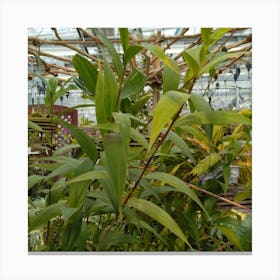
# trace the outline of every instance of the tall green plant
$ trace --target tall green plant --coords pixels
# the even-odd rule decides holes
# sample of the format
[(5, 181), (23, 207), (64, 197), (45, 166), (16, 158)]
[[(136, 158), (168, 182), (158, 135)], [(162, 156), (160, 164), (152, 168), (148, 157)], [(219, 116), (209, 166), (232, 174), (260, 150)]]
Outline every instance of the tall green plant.
[[(236, 54), (214, 53), (209, 49), (230, 29), (202, 29), (202, 43), (184, 52), (183, 57), (187, 65), (186, 73), (181, 82), (179, 65), (164, 52), (159, 46), (151, 44), (131, 45), (128, 30), (121, 27), (120, 32), (123, 55), (119, 55), (111, 41), (103, 35), (98, 33), (104, 58), (94, 65), (85, 58), (77, 54), (73, 58), (73, 64), (79, 76), (75, 81), (88, 97), (94, 101), (97, 121), (96, 127), (100, 132), (100, 138), (87, 136), (80, 128), (65, 123), (57, 117), (58, 121), (69, 129), (83, 152), (75, 158), (62, 156), (57, 153), (47, 159), (49, 163), (37, 166), (49, 170), (49, 174), (45, 176), (30, 176), (29, 181), (29, 190), (41, 184), (49, 185), (52, 197), (39, 213), (29, 210), (29, 228), (30, 236), (42, 231), (47, 237), (39, 249), (45, 250), (171, 251), (202, 250), (247, 250), (250, 246), (242, 241), (243, 235), (250, 236), (247, 232), (249, 221), (238, 212), (219, 212), (215, 207), (217, 199), (224, 199), (213, 190), (199, 184), (199, 176), (219, 164), (223, 166), (223, 182), (225, 193), (229, 174), (227, 168), (237, 155), (235, 150), (224, 142), (224, 149), (220, 148), (222, 144), (217, 139), (218, 131), (217, 127), (238, 124), (249, 131), (251, 126), (251, 119), (237, 112), (213, 111), (203, 99), (192, 91), (194, 84), (201, 75), (217, 69), (225, 61), (236, 57)], [(160, 99), (154, 110), (147, 114), (141, 106), (151, 107), (151, 94), (144, 89), (148, 82), (147, 69), (131, 67), (133, 59), (147, 52), (161, 61), (163, 66), (163, 82)], [(186, 104), (192, 109), (190, 113), (183, 112)], [(232, 135), (231, 142), (236, 136), (237, 130)], [(236, 206), (239, 203), (228, 201)]]

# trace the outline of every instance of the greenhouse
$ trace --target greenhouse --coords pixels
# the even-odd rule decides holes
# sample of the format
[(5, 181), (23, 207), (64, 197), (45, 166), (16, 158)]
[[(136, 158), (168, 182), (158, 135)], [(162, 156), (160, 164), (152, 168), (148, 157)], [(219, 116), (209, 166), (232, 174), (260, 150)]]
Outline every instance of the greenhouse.
[(180, 28), (30, 28), (28, 30), (28, 251), (33, 252), (51, 251), (94, 252), (252, 252), (252, 97), (252, 28)]

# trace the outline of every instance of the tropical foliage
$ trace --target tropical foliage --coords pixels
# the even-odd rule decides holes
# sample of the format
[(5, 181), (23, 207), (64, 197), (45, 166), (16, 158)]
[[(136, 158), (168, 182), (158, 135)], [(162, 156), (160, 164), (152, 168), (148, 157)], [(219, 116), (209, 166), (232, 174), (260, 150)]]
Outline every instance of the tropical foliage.
[[(251, 197), (251, 114), (250, 110), (236, 111), (214, 111), (207, 101), (193, 91), (194, 84), (203, 75), (216, 73), (226, 62), (236, 59), (244, 54), (213, 50), (213, 46), (231, 29), (202, 29), (200, 44), (185, 50), (182, 55), (186, 66), (183, 72), (175, 60), (166, 55), (163, 49), (154, 44), (131, 44), (128, 30), (121, 27), (120, 32), (123, 55), (119, 54), (110, 40), (98, 33), (103, 56), (96, 65), (77, 53), (73, 58), (72, 63), (80, 77), (72, 79), (78, 87), (83, 90), (84, 98), (90, 99), (96, 113), (96, 124), (92, 124), (99, 133), (96, 137), (87, 135), (80, 127), (67, 123), (52, 111), (53, 100), (66, 92), (51, 90), (57, 85), (54, 77), (46, 83), (50, 98), (49, 102), (51, 118), (69, 130), (73, 138), (73, 143), (52, 152), (51, 156), (29, 162), (32, 167), (28, 180), (29, 202), (29, 251), (251, 251), (251, 216), (250, 209), (242, 205), (242, 201)], [(144, 59), (148, 55), (161, 62), (160, 86), (150, 83), (146, 70), (154, 66)], [(226, 198), (231, 184), (231, 167), (239, 165), (241, 190), (231, 199)], [(220, 200), (229, 204), (229, 209), (217, 207)], [(158, 89), (160, 96), (158, 103), (152, 100)], [(210, 179), (208, 174), (215, 174)]]

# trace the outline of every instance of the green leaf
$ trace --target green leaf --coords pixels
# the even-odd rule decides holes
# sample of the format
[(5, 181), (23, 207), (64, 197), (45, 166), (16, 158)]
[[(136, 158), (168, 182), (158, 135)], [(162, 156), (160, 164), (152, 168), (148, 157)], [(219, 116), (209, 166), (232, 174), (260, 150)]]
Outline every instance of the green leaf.
[(202, 204), (200, 200), (194, 192), (188, 185), (188, 184), (177, 177), (167, 173), (161, 172), (154, 172), (147, 175), (146, 174), (146, 178), (155, 179), (159, 181), (161, 181), (173, 187), (177, 190), (181, 192), (186, 194), (188, 196), (200, 206), (206, 214), (207, 215), (208, 215)]
[(143, 213), (147, 215), (158, 222), (164, 226), (177, 236), (182, 240), (192, 249), (192, 248), (186, 237), (181, 230), (177, 224), (170, 215), (161, 208), (158, 206), (149, 201), (142, 199), (135, 199), (135, 198), (128, 201), (128, 206), (132, 207)]
[(201, 46), (196, 46), (189, 49), (183, 52), (183, 56), (188, 66), (191, 70), (195, 78), (196, 78), (199, 76), (200, 66), (200, 60), (201, 50), (202, 46), (200, 45)]
[(241, 252), (243, 249), (238, 236), (234, 230), (230, 227), (228, 226), (220, 225), (216, 227), (221, 230), (221, 232), (236, 246)]
[(154, 55), (160, 59), (163, 63), (172, 69), (175, 73), (179, 73), (178, 69), (175, 65), (173, 61), (169, 58), (159, 46), (151, 44), (145, 44), (147, 43), (141, 45), (149, 51)]
[(138, 218), (134, 210), (126, 206), (127, 207), (124, 207), (123, 211), (126, 217), (126, 220), (127, 224), (132, 224), (138, 226), (136, 227), (140, 226), (142, 228), (147, 230), (153, 234), (160, 240), (168, 247), (170, 248), (169, 244), (167, 243), (155, 229), (147, 223)]
[(191, 108), (192, 108), (192, 112), (196, 111), (200, 112), (201, 111), (206, 112), (213, 111), (210, 106), (208, 102), (201, 96), (197, 94), (193, 93), (190, 96), (190, 98), (188, 100), (189, 103)]
[(85, 132), (76, 126), (75, 126), (64, 121), (59, 118), (57, 120), (65, 127), (66, 127), (75, 138), (78, 142), (81, 148), (93, 162), (94, 161), (97, 159), (98, 155), (98, 154), (95, 143), (93, 138), (89, 137)]
[(84, 92), (87, 96), (89, 98), (94, 96), (88, 89), (85, 85), (83, 81), (78, 77), (72, 76), (72, 78), (74, 82), (77, 86), (79, 88), (83, 91), (83, 94)]
[(105, 108), (106, 107), (105, 92), (105, 88), (104, 90), (105, 85), (104, 78), (104, 73), (102, 69), (99, 69), (98, 77), (97, 81), (96, 90), (95, 102), (96, 106), (95, 107), (97, 123), (99, 124), (106, 123), (107, 121), (107, 116)]
[(88, 230), (87, 223), (84, 221), (82, 221), (81, 229), (80, 232), (79, 237), (78, 235), (76, 242), (78, 252), (79, 251), (86, 251), (86, 244), (88, 237)]
[(171, 63), (172, 63), (174, 68), (177, 69), (176, 73), (173, 69), (166, 65), (164, 66), (163, 75), (163, 92), (171, 91), (173, 90), (177, 90), (179, 86), (180, 80), (179, 68), (177, 64), (174, 60), (170, 58)]
[(78, 208), (73, 208), (66, 206), (62, 208), (61, 209), (61, 213), (63, 217), (64, 221), (64, 224), (67, 225), (68, 223), (72, 223), (75, 219), (76, 215), (74, 214), (79, 213), (77, 212), (81, 210)]
[(242, 224), (240, 229), (239, 232), (239, 238), (243, 251), (252, 251), (252, 215), (248, 214), (247, 214), (245, 218), (242, 220)]
[(41, 132), (43, 132), (43, 129), (37, 124), (29, 120), (28, 121), (28, 128)]
[[(211, 108), (209, 103), (201, 96), (197, 94), (193, 93), (192, 93), (188, 101), (189, 101), (190, 107), (192, 112), (196, 111), (199, 112), (208, 112), (212, 111), (212, 108)], [(213, 125), (211, 124), (205, 124), (207, 125), (203, 125), (203, 127), (205, 130), (209, 140), (211, 141), (212, 140), (213, 130)]]
[(141, 98), (135, 101), (135, 103), (131, 106), (131, 110), (135, 116), (136, 114), (137, 116), (137, 112), (138, 114), (140, 110), (142, 110), (144, 105), (147, 104), (148, 100), (152, 97), (152, 94), (150, 93), (146, 93), (145, 95), (141, 96)]
[(59, 98), (65, 95), (68, 91), (77, 89), (77, 87), (76, 86), (72, 84), (72, 85), (67, 86), (69, 87), (62, 87), (54, 93), (53, 98), (53, 102), (56, 102), (58, 99)]
[(66, 227), (63, 235), (62, 250), (65, 251), (73, 251), (75, 244), (79, 236), (80, 236), (82, 223), (83, 214), (81, 209), (73, 215), (76, 217), (72, 220), (74, 221), (69, 222)]
[(143, 90), (143, 89), (146, 84), (147, 77), (141, 72), (136, 69), (131, 73), (130, 74), (127, 78), (122, 89), (121, 95), (121, 99), (127, 98), (132, 96), (140, 94)]
[(104, 170), (95, 170), (87, 172), (86, 172), (81, 175), (78, 176), (67, 181), (66, 184), (72, 184), (89, 180), (99, 179), (108, 178), (108, 173)]
[(160, 99), (155, 108), (154, 113), (151, 130), (149, 148), (150, 149), (156, 140), (160, 132), (163, 127), (171, 122), (175, 114), (179, 112), (179, 111), (186, 101), (188, 99), (189, 95), (180, 92), (174, 91), (169, 91), (164, 94)]
[(108, 39), (102, 34), (98, 32), (97, 33), (98, 38), (102, 41), (102, 42), (108, 50), (109, 53), (112, 59), (115, 69), (116, 72), (120, 80), (122, 78), (123, 72), (123, 68), (121, 60), (119, 55), (114, 47), (114, 46), (110, 40)]
[(203, 42), (204, 43), (206, 47), (208, 47), (210, 43), (210, 37), (212, 29), (213, 28), (201, 28), (201, 35)]
[(64, 195), (64, 192), (65, 186), (61, 186), (65, 181), (66, 178), (64, 177), (54, 183), (53, 185), (52, 183), (51, 189), (47, 196), (46, 201), (46, 206), (48, 206), (52, 204), (56, 203), (62, 199), (63, 199)]
[(217, 154), (213, 153), (209, 155), (205, 157), (205, 158), (198, 162), (196, 166), (192, 169), (191, 174), (196, 175), (200, 175), (207, 172), (209, 169), (211, 167), (221, 160), (221, 157)]
[(101, 251), (106, 251), (110, 250), (111, 247), (117, 246), (117, 248), (121, 247), (121, 250), (125, 250), (127, 244), (132, 244), (141, 242), (141, 240), (137, 239), (134, 237), (129, 236), (121, 232), (109, 230), (104, 229), (102, 233), (100, 235), (98, 242), (98, 250)]
[[(106, 59), (105, 54), (103, 58), (104, 64), (104, 103), (103, 103), (107, 121), (108, 120), (111, 120), (112, 116), (112, 112), (113, 112), (117, 111), (116, 101), (118, 92), (118, 85), (115, 76), (108, 63)], [(95, 106), (98, 106), (97, 102)]]
[(126, 50), (125, 54), (124, 55), (124, 65), (126, 66), (130, 61), (142, 48), (141, 46), (129, 46)]
[(71, 176), (72, 173), (76, 170), (77, 166), (72, 164), (72, 162), (71, 162), (64, 164), (60, 166), (54, 170), (47, 176), (46, 175), (45, 181), (46, 181), (56, 176), (58, 176), (63, 175), (67, 177)]
[(61, 203), (55, 203), (57, 204), (53, 204), (45, 208), (38, 214), (34, 216), (29, 216), (29, 231), (32, 231), (46, 226), (49, 220), (50, 220), (60, 215), (61, 215), (61, 209), (66, 206), (65, 205)]
[(136, 129), (132, 128), (131, 127), (130, 135), (131, 133), (131, 138), (140, 144), (145, 148), (148, 149), (149, 144), (145, 137), (139, 132)]
[(119, 130), (122, 140), (124, 149), (127, 155), (130, 142), (131, 124), (130, 118), (127, 115), (120, 112), (116, 112), (114, 113), (113, 114), (114, 118), (118, 126)]
[[(169, 133), (166, 140), (171, 140), (185, 155), (193, 161), (194, 161), (194, 158), (190, 150), (190, 149), (185, 141), (177, 134), (173, 131), (169, 131)], [(166, 129), (161, 130), (165, 133), (168, 130)]]
[(125, 53), (129, 46), (129, 35), (128, 28), (119, 28), (120, 37), (122, 45), (124, 52)]
[[(69, 206), (78, 208), (82, 206), (83, 205), (86, 193), (92, 181), (92, 178), (89, 179), (84, 181), (76, 183), (71, 185), (69, 189)], [(75, 173), (74, 178), (91, 171), (94, 167), (93, 163), (90, 159), (86, 158), (76, 169)]]
[(207, 112), (197, 112), (186, 115), (183, 116), (178, 119), (175, 124), (176, 127), (187, 125), (191, 125), (196, 124), (200, 125), (205, 124), (209, 124), (222, 125), (235, 123), (238, 124), (243, 124), (251, 126), (252, 124), (252, 120), (236, 112), (230, 111), (215, 111), (209, 112), (211, 111)]
[(127, 164), (128, 166), (127, 157), (127, 153), (125, 149), (124, 141), (121, 135), (116, 133), (112, 133), (108, 134), (105, 134), (103, 138), (104, 148), (104, 155), (102, 156), (102, 160), (108, 172), (110, 184), (107, 187), (109, 197), (113, 205), (115, 210), (120, 210), (122, 201), (123, 192), (125, 187), (127, 171)]
[(207, 141), (207, 139), (205, 135), (201, 129), (200, 127), (185, 126), (181, 126), (177, 128), (180, 129), (181, 129), (188, 134), (194, 136), (198, 140), (204, 143), (208, 142)]
[(208, 72), (219, 64), (226, 61), (227, 60), (232, 59), (238, 57), (243, 54), (246, 54), (246, 52), (230, 53), (229, 53), (220, 52), (216, 54), (207, 64), (200, 68), (198, 75), (199, 76), (203, 74)]
[(74, 54), (76, 55), (72, 58), (72, 63), (74, 67), (78, 73), (80, 78), (90, 93), (95, 94), (96, 83), (97, 81), (98, 72), (95, 66), (85, 58), (78, 54)]
[(36, 185), (43, 183), (43, 182), (45, 178), (45, 176), (37, 175), (32, 175), (28, 177), (28, 190), (29, 190)]
[(213, 30), (210, 36), (210, 44), (208, 44), (208, 48), (209, 47), (213, 45), (227, 33), (232, 29), (230, 28), (218, 28), (215, 30)]
[(72, 149), (76, 149), (80, 147), (80, 145), (78, 144), (68, 144), (70, 145), (65, 145), (58, 149), (53, 152), (53, 156), (56, 156), (72, 150)]

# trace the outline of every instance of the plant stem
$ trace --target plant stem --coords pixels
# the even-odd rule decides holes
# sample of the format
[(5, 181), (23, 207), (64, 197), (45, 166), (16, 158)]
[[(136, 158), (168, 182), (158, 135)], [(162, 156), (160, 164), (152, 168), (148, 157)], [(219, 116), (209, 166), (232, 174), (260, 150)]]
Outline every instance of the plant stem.
[(246, 210), (246, 211), (251, 213), (252, 211), (251, 209), (247, 207), (235, 202), (220, 196), (210, 192), (204, 189), (192, 184), (188, 183), (187, 183), (191, 188), (197, 190), (206, 194), (210, 196), (214, 197), (218, 199), (226, 202), (231, 205), (235, 206), (242, 209)]
[[(175, 122), (178, 118), (185, 104), (186, 103), (183, 103), (177, 112), (175, 116), (172, 121), (167, 130), (161, 139), (158, 143), (152, 154), (147, 161), (138, 179), (135, 183), (133, 187), (123, 203), (122, 207), (124, 207), (132, 195), (134, 193), (140, 182), (145, 173), (153, 159), (156, 153), (165, 140), (168, 134), (173, 126)], [(195, 83), (196, 79), (194, 79), (191, 86), (189, 90), (189, 94), (190, 94)]]

